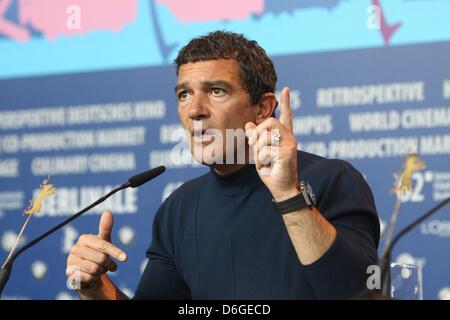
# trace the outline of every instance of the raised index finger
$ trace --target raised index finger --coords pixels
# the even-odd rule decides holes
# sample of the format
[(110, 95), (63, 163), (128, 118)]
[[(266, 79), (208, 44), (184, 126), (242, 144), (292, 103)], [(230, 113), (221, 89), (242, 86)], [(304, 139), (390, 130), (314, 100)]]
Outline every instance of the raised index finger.
[(280, 115), (279, 122), (290, 131), (293, 132), (292, 115), (292, 113), (290, 105), (290, 94), (289, 89), (288, 87), (284, 87), (281, 92), (280, 105)]
[(102, 239), (96, 237), (92, 237), (86, 244), (89, 248), (99, 251), (108, 255), (122, 262), (126, 261), (127, 257), (126, 253), (109, 242)]

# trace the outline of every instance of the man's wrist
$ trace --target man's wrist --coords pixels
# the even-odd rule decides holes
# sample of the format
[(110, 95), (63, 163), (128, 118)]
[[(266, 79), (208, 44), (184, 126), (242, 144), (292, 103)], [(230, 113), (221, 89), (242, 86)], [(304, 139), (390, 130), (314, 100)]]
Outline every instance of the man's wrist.
[(289, 191), (279, 192), (272, 192), (272, 194), (274, 201), (279, 202), (289, 199), (299, 194), (300, 192), (300, 191), (295, 185), (291, 188), (287, 190)]
[(79, 293), (81, 299), (84, 300), (127, 300), (130, 298), (119, 290), (109, 278), (106, 274), (101, 275), (99, 280), (94, 287), (85, 290)]
[(81, 299), (87, 299), (85, 300), (92, 299), (97, 299), (98, 295), (99, 295), (99, 291), (101, 291), (102, 284), (100, 278), (99, 281), (97, 283), (84, 287), (74, 290), (77, 292)]
[[(313, 209), (316, 205), (316, 199), (311, 187), (308, 182), (301, 180), (296, 185), (296, 192), (292, 191), (283, 194), (283, 197), (279, 196), (273, 199), (273, 204), (277, 212), (283, 215), (289, 213), (303, 209)], [(276, 200), (281, 199), (283, 200)]]
[(85, 287), (81, 289), (76, 290), (82, 300), (93, 300), (110, 299), (108, 291), (109, 291), (109, 285), (111, 282), (105, 273), (99, 277), (99, 278), (97, 282), (90, 286)]

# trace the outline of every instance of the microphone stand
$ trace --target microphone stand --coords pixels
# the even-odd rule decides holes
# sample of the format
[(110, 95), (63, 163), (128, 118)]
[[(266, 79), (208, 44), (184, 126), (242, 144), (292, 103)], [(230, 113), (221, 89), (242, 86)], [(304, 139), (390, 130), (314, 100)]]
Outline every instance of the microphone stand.
[(397, 235), (392, 241), (389, 246), (386, 250), (384, 255), (378, 264), (380, 268), (381, 276), (381, 292), (384, 296), (391, 297), (391, 279), (390, 270), (391, 256), (393, 248), (400, 239), (406, 234), (419, 224), (439, 210), (450, 202), (450, 197), (448, 197), (424, 214), (401, 230)]
[(12, 268), (13, 263), (18, 256), (22, 253), (53, 233), (69, 223), (97, 205), (101, 203), (115, 193), (128, 187), (132, 186), (132, 182), (130, 181), (114, 189), (107, 194), (90, 205), (77, 213), (73, 215), (48, 231), (39, 236), (18, 250), (8, 261), (5, 265), (4, 268), (0, 269), (0, 297), (5, 286), (9, 278)]

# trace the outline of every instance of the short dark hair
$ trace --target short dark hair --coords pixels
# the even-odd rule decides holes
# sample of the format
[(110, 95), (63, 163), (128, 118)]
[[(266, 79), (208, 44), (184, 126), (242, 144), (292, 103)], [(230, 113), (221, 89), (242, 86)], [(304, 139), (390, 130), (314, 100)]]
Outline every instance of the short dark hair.
[(223, 31), (216, 31), (193, 39), (180, 50), (175, 61), (177, 69), (177, 76), (181, 65), (200, 61), (220, 59), (235, 59), (240, 67), (240, 76), (244, 89), (246, 89), (250, 96), (252, 104), (257, 104), (261, 99), (264, 93), (270, 92), (274, 94), (276, 85), (277, 77), (273, 63), (265, 51), (256, 41), (247, 39), (241, 34)]

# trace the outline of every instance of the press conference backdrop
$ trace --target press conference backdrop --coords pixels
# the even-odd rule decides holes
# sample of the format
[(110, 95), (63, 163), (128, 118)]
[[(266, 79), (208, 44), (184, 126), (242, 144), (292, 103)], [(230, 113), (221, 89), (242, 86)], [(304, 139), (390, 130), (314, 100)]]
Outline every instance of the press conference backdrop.
[[(258, 41), (273, 58), (279, 75), (278, 90), (286, 85), (291, 88), (294, 127), (301, 149), (331, 158), (346, 159), (363, 173), (374, 193), (383, 230), (395, 204), (395, 197), (390, 190), (407, 152), (419, 152), (428, 166), (413, 176), (414, 190), (403, 198), (397, 230), (450, 194), (450, 1), (388, 0), (249, 0), (245, 1), (105, 0), (2, 0), (0, 7), (0, 257), (4, 261), (25, 218), (23, 212), (44, 179), (51, 175), (50, 182), (57, 186), (57, 193), (46, 200), (42, 212), (33, 216), (25, 232), (23, 244), (87, 205), (136, 173), (162, 164), (168, 168), (166, 173), (139, 189), (130, 189), (118, 194), (27, 252), (16, 261), (11, 278), (4, 292), (3, 299), (69, 299), (77, 296), (65, 286), (65, 264), (68, 252), (81, 233), (97, 233), (99, 214), (107, 207), (115, 212), (114, 242), (129, 254), (129, 261), (110, 277), (132, 297), (146, 261), (145, 252), (151, 241), (153, 216), (161, 202), (182, 183), (209, 170), (192, 162), (179, 131), (176, 100), (173, 90), (176, 79), (172, 62), (178, 51), (190, 38), (218, 29), (238, 32)], [(450, 208), (446, 208), (419, 226), (400, 242), (394, 253), (393, 261), (419, 263), (423, 268), (424, 299), (450, 299)]]

